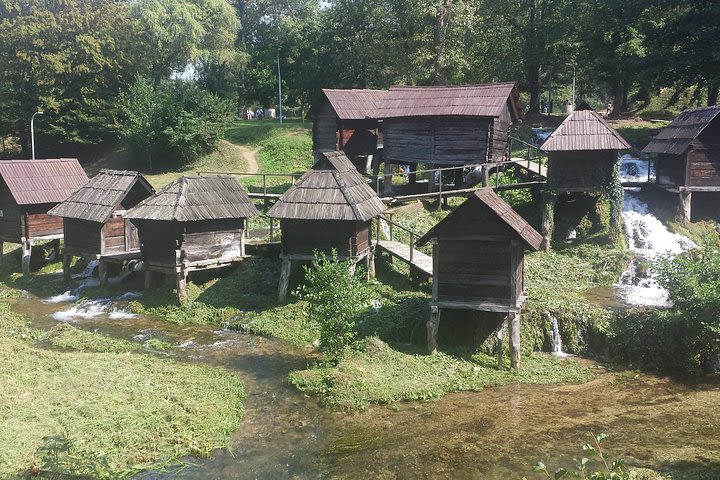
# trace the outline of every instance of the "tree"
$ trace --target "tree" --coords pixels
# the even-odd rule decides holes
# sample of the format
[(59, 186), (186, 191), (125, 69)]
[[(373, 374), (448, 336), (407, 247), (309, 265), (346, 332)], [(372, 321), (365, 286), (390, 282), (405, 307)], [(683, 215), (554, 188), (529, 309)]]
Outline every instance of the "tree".
[(82, 142), (97, 142), (111, 131), (115, 94), (128, 84), (142, 66), (137, 64), (134, 40), (138, 33), (127, 15), (127, 4), (110, 0), (67, 0), (60, 4), (51, 0), (32, 0), (28, 2), (0, 0), (0, 86), (0, 116), (3, 133), (19, 137), (24, 153), (29, 154), (29, 120), (33, 112), (43, 109), (46, 114), (42, 122), (48, 126), (45, 130), (61, 141)]
[(186, 82), (167, 80), (156, 83), (140, 76), (129, 89), (120, 96), (119, 133), (133, 151), (145, 157), (150, 168), (161, 162), (178, 163), (189, 162), (216, 149), (227, 124), (232, 117), (232, 109), (231, 105), (212, 94)]

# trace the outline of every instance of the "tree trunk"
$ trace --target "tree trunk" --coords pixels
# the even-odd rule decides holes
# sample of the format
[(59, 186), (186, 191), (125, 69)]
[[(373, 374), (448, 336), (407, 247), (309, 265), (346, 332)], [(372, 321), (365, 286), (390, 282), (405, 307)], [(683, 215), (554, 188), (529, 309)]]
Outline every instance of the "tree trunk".
[(529, 92), (530, 96), (528, 113), (532, 114), (536, 114), (540, 112), (540, 104), (541, 84), (540, 80), (541, 70), (541, 66), (536, 63), (531, 63), (528, 67), (528, 72), (527, 70), (528, 78)]
[(720, 93), (720, 80), (708, 81), (708, 89), (707, 106), (712, 106), (717, 105), (719, 93)]
[(444, 85), (448, 83), (447, 60), (447, 33), (453, 0), (438, 0), (435, 20), (434, 33), (435, 69), (433, 83), (436, 85)]

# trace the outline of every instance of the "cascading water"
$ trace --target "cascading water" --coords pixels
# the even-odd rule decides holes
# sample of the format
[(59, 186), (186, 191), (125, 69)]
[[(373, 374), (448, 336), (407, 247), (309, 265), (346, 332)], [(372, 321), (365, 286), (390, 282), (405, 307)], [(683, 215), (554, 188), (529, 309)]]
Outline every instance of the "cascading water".
[[(677, 254), (697, 246), (691, 240), (684, 236), (670, 232), (650, 211), (648, 204), (639, 198), (637, 188), (625, 188), (622, 214), (629, 247), (635, 255), (628, 268), (621, 276), (617, 285), (618, 291), (624, 303), (634, 306), (668, 306), (668, 294), (658, 283), (649, 265), (660, 256), (666, 254)], [(638, 159), (623, 157), (621, 165), (621, 178), (624, 182), (648, 181), (648, 162)], [(650, 169), (650, 178), (653, 173)]]
[(545, 318), (549, 327), (547, 331), (550, 343), (550, 348), (552, 355), (557, 356), (561, 356), (563, 357), (568, 355), (563, 350), (562, 338), (560, 332), (559, 325), (557, 319), (548, 312), (544, 312)]

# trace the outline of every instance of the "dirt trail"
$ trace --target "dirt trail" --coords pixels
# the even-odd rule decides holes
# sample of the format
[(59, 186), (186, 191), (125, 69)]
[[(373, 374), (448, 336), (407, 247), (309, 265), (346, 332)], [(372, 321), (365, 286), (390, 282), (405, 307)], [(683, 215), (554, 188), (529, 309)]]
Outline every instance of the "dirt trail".
[(257, 173), (259, 169), (259, 165), (256, 156), (260, 149), (260, 147), (253, 149), (243, 146), (236, 146), (240, 151), (243, 157), (247, 163), (246, 172), (250, 174)]

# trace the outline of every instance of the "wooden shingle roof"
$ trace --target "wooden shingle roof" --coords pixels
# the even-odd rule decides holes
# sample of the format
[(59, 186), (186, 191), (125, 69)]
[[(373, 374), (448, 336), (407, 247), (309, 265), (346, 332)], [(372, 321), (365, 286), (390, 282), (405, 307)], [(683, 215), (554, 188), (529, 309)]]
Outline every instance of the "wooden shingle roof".
[(0, 161), (0, 176), (8, 187), (15, 201), (19, 205), (58, 203), (62, 201), (88, 181), (88, 177), (76, 159), (66, 159), (6, 160)]
[(394, 86), (390, 88), (378, 110), (378, 118), (415, 117), (448, 115), (453, 116), (466, 116), (499, 117), (506, 108), (510, 108), (513, 120), (521, 119), (521, 113), (519, 105), (519, 95), (514, 82), (492, 84), (453, 86)]
[(590, 110), (578, 110), (571, 113), (547, 139), (540, 148), (545, 152), (564, 151), (613, 150), (623, 150), (632, 148), (628, 142), (603, 119), (597, 112)]
[(463, 210), (467, 208), (471, 208), (474, 202), (481, 202), (497, 215), (498, 218), (512, 229), (520, 240), (530, 249), (534, 251), (539, 249), (542, 239), (542, 237), (533, 227), (496, 193), (490, 188), (482, 188), (477, 190), (462, 204), (445, 217), (445, 218), (434, 226), (417, 241), (417, 246), (421, 246), (429, 242), (432, 238), (437, 236), (437, 231), (441, 229), (443, 225), (457, 217), (462, 218)]
[(267, 212), (268, 217), (286, 219), (319, 220), (366, 221), (385, 211), (385, 205), (357, 171), (355, 167), (343, 152), (334, 151), (321, 153), (321, 158), (288, 190), (280, 198)]
[(338, 116), (342, 120), (350, 120), (373, 119), (377, 118), (377, 111), (388, 90), (356, 89), (322, 89), (323, 93), (330, 103)]
[(125, 218), (136, 219), (170, 221), (193, 221), (252, 217), (258, 213), (257, 209), (237, 179), (227, 175), (215, 176), (184, 176), (171, 183), (162, 189), (154, 196), (144, 200), (125, 214)]
[(144, 177), (135, 171), (102, 169), (99, 173), (65, 200), (51, 209), (48, 214), (68, 218), (72, 218), (94, 222), (103, 223), (111, 216), (131, 189), (140, 181), (149, 194), (153, 194), (154, 190)]
[(713, 121), (720, 115), (720, 106), (714, 106), (702, 108), (685, 110), (668, 125), (657, 134), (643, 150), (644, 153), (654, 153), (661, 154), (680, 155), (684, 153), (694, 139)]

